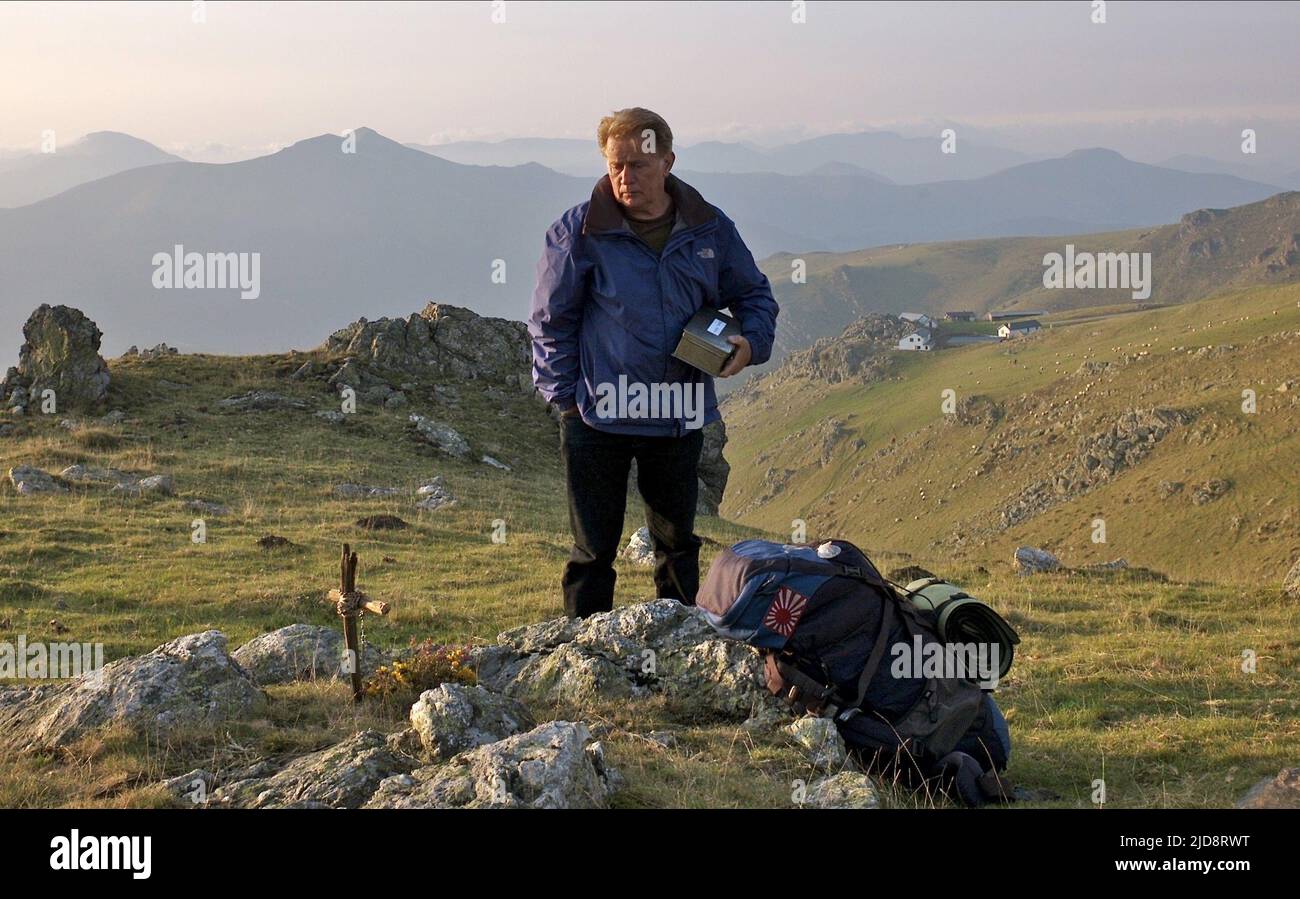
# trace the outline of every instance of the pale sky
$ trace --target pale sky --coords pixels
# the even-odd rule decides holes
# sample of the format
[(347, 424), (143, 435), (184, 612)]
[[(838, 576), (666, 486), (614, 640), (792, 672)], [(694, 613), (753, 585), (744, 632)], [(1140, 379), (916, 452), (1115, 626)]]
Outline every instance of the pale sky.
[(365, 124), (398, 141), (425, 143), (524, 136), (592, 138), (598, 117), (621, 106), (644, 105), (666, 115), (681, 146), (710, 139), (749, 139), (765, 144), (834, 132), (955, 121), (1018, 133), (1022, 152), (1121, 142), (1133, 122), (1162, 119), (1168, 153), (1207, 151), (1178, 145), (1179, 128), (1193, 118), (1215, 135), (1222, 126), (1226, 156), (1240, 128), (1274, 121), (1300, 141), (1300, 3), (1107, 3), (1107, 24), (1092, 24), (1089, 0), (1046, 3), (807, 3), (807, 24), (792, 24), (789, 2), (661, 3), (504, 3), (505, 23), (493, 23), (494, 3), (207, 2), (205, 25), (191, 21), (191, 3), (0, 3), (0, 147), (35, 147), (45, 129), (54, 129), (61, 143), (95, 130), (124, 131), (176, 152), (210, 143), (268, 148)]

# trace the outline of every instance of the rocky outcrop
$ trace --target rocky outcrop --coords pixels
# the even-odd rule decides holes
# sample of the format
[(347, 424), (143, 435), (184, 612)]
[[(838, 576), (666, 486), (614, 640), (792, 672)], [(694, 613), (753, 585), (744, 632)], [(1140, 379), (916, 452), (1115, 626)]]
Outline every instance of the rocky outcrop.
[(745, 644), (720, 639), (692, 608), (666, 598), (619, 608), (581, 620), (561, 618), (501, 633), (497, 645), (475, 648), (470, 658), (482, 685), (523, 699), (581, 706), (603, 698), (661, 695), (690, 716), (737, 721), (785, 714), (765, 687), (760, 652)]
[(329, 380), (337, 386), (346, 384), (361, 393), (403, 381), (434, 380), (447, 377), (484, 381), (520, 392), (531, 392), (530, 340), (525, 323), (481, 316), (468, 309), (447, 304), (429, 303), (420, 313), (401, 318), (361, 319), (332, 334), (322, 347), (329, 356), (342, 361)]
[[(1193, 414), (1183, 410), (1157, 408), (1129, 411), (1120, 416), (1106, 429), (1080, 438), (1076, 452), (1052, 477), (1035, 482), (1017, 493), (1000, 511), (1000, 523), (1004, 530), (1028, 520), (1057, 505), (1079, 497), (1109, 481), (1120, 473), (1139, 464), (1171, 430), (1192, 420)], [(998, 451), (995, 444), (990, 450)]]
[(42, 304), (31, 315), (23, 328), (24, 342), (20, 348), (18, 367), (10, 369), (0, 386), (0, 397), (4, 397), (5, 407), (21, 413), (30, 405), (40, 408), (45, 390), (53, 390), (57, 410), (94, 406), (106, 400), (110, 377), (107, 367), (99, 352), (102, 335), (97, 325), (78, 310), (67, 306)]
[[(782, 366), (770, 375), (774, 382), (800, 377), (832, 384), (844, 382), (867, 383), (880, 380), (887, 374), (899, 339), (915, 330), (914, 326), (891, 315), (872, 313), (852, 323), (839, 336), (819, 339), (808, 349), (790, 354)], [(752, 382), (741, 389), (750, 388)]]
[(18, 745), (29, 748), (54, 748), (63, 746), (96, 729), (119, 723), (138, 733), (163, 734), (180, 727), (212, 724), (234, 718), (247, 719), (265, 710), (266, 697), (252, 677), (227, 652), (225, 635), (214, 630), (180, 637), (142, 656), (121, 659), (66, 682), (0, 690), (0, 732)]
[(409, 774), (400, 774), (383, 781), (365, 808), (605, 808), (618, 781), (606, 764), (601, 744), (593, 742), (585, 724), (554, 720), (529, 731), (461, 753), (442, 766), (425, 766)]
[[(256, 637), (241, 646), (233, 653), (233, 657), (259, 685), (269, 685), (301, 680), (344, 678), (344, 646), (341, 628), (296, 623)], [(369, 672), (385, 662), (387, 657), (375, 646), (368, 642), (362, 645), (360, 654), (362, 672)]]

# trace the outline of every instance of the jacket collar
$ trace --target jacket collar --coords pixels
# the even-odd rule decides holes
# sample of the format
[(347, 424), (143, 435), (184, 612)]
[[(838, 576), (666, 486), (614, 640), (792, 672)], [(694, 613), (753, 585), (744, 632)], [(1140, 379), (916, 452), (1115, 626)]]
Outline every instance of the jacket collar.
[[(593, 190), (582, 230), (583, 235), (615, 231), (629, 230), (624, 220), (624, 208), (615, 198), (609, 176), (602, 177)], [(710, 204), (705, 201), (699, 192), (670, 172), (665, 181), (665, 190), (673, 199), (678, 215), (678, 221), (674, 231), (683, 226), (689, 228), (709, 222), (716, 218), (716, 212)]]

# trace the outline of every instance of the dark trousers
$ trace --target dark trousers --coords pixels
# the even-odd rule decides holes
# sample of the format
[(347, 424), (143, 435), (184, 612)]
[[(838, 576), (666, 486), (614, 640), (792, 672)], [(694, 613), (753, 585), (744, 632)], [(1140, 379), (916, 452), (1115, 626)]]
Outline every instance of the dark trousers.
[(631, 459), (637, 459), (637, 486), (646, 506), (646, 522), (655, 552), (654, 581), (658, 597), (670, 597), (693, 606), (698, 588), (700, 538), (693, 533), (698, 492), (697, 469), (703, 441), (703, 429), (688, 430), (682, 437), (653, 437), (608, 433), (587, 425), (578, 415), (561, 418), (561, 452), (565, 467), (570, 521), (574, 544), (562, 578), (565, 613), (574, 618), (612, 609), (616, 576), (613, 566), (622, 538)]

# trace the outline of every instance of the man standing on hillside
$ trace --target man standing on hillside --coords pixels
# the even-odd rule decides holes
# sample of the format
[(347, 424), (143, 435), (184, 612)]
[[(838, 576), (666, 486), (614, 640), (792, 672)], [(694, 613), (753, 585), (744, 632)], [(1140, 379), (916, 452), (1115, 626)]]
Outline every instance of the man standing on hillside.
[[(712, 377), (671, 356), (685, 325), (701, 307), (730, 308), (744, 335), (728, 338), (737, 350), (719, 376), (728, 377), (770, 357), (778, 308), (769, 285), (730, 219), (669, 171), (675, 162), (670, 128), (661, 116), (642, 108), (626, 108), (600, 120), (596, 138), (609, 167), (587, 201), (568, 210), (549, 228), (539, 266), (528, 327), (533, 341), (533, 381), (545, 399), (559, 410), (573, 548), (561, 579), (566, 614), (577, 618), (612, 609), (616, 574), (613, 565), (622, 538), (630, 463), (637, 459), (637, 486), (647, 507), (646, 520), (655, 552), (654, 581), (658, 595), (693, 605), (699, 581), (699, 539), (694, 532), (703, 426), (720, 419)], [(651, 395), (676, 401), (646, 404), (632, 399)]]

